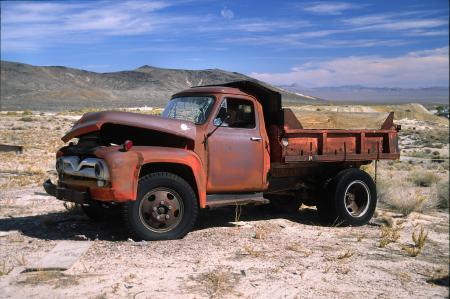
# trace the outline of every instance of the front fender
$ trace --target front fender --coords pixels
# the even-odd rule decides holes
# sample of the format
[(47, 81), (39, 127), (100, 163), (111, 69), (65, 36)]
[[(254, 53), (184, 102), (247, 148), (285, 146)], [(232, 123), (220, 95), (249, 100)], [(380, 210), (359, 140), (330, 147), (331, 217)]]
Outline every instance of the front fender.
[[(120, 147), (112, 147), (102, 148), (96, 151), (95, 155), (100, 158), (104, 159), (110, 170), (111, 182), (111, 190), (113, 197), (116, 201), (127, 201), (136, 199), (140, 168), (145, 164), (158, 163), (167, 163), (184, 165), (191, 169), (197, 186), (198, 195), (200, 207), (204, 208), (206, 205), (206, 178), (203, 165), (197, 154), (191, 151), (183, 149), (162, 147), (144, 146), (135, 146), (130, 151), (126, 152), (119, 151)], [(102, 198), (105, 196), (99, 196), (103, 188), (92, 188), (91, 195), (95, 198)]]

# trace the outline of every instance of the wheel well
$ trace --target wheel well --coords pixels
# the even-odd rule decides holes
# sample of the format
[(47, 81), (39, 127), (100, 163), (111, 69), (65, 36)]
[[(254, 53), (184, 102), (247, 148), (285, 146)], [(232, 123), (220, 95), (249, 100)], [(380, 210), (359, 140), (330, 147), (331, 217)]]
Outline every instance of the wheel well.
[(139, 174), (139, 178), (140, 178), (150, 173), (159, 172), (169, 172), (179, 176), (185, 180), (190, 184), (194, 191), (197, 196), (197, 199), (199, 199), (198, 189), (192, 169), (188, 166), (182, 164), (170, 163), (149, 163), (142, 166)]

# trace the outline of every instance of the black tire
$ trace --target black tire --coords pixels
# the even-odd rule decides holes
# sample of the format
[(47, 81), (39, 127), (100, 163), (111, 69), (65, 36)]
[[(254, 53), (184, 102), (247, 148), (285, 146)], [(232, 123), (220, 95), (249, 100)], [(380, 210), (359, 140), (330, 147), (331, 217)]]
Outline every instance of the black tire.
[(333, 180), (328, 185), (326, 189), (327, 194), (319, 201), (317, 207), (320, 217), (327, 222), (336, 225), (340, 225), (359, 226), (367, 224), (373, 216), (376, 208), (377, 200), (376, 187), (370, 175), (359, 169), (350, 168), (339, 172)]
[(334, 222), (337, 218), (336, 210), (334, 205), (333, 196), (335, 192), (334, 180), (332, 180), (325, 185), (316, 204), (317, 209), (319, 217), (324, 223), (329, 224)]
[(182, 178), (174, 174), (166, 172), (156, 172), (144, 176), (139, 179), (137, 197), (135, 201), (128, 202), (124, 204), (123, 211), (124, 220), (131, 236), (135, 240), (162, 240), (179, 239), (185, 236), (194, 226), (199, 211), (197, 198), (191, 186)]
[(288, 213), (297, 212), (301, 206), (302, 202), (301, 200), (293, 196), (289, 196), (285, 195), (286, 196), (275, 196), (270, 198), (270, 206), (276, 211)]
[(115, 218), (119, 218), (120, 220), (120, 206), (118, 205), (114, 205), (106, 203), (92, 202), (88, 205), (81, 205), (81, 208), (85, 214), (87, 216), (91, 219), (95, 221), (101, 221), (110, 220)]

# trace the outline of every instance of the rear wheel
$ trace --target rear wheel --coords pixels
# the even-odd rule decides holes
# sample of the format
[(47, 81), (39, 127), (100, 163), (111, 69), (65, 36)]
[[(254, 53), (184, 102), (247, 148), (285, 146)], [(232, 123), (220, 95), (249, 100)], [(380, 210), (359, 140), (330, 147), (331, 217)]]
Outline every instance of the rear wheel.
[(137, 199), (124, 205), (124, 218), (131, 235), (134, 239), (141, 240), (161, 240), (176, 239), (184, 237), (192, 228), (198, 215), (198, 206), (196, 196), (192, 188), (185, 180), (178, 176), (167, 172), (157, 172), (142, 177), (139, 181)]
[(368, 223), (373, 216), (376, 206), (377, 200), (376, 187), (371, 177), (365, 172), (359, 169), (352, 168), (340, 172), (328, 185), (326, 189), (326, 194), (322, 197), (317, 206), (318, 212), (320, 217), (327, 222), (339, 225), (341, 224), (355, 226), (360, 226)]

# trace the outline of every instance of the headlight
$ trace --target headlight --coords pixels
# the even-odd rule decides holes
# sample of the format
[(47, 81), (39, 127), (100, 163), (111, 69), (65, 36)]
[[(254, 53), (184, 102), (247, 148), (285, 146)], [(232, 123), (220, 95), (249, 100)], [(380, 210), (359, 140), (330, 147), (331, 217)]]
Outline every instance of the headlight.
[(55, 167), (58, 173), (60, 173), (63, 169), (63, 162), (61, 158), (58, 158), (56, 162), (56, 163)]
[(94, 172), (97, 178), (102, 178), (103, 176), (103, 167), (101, 163), (97, 162), (94, 167)]

